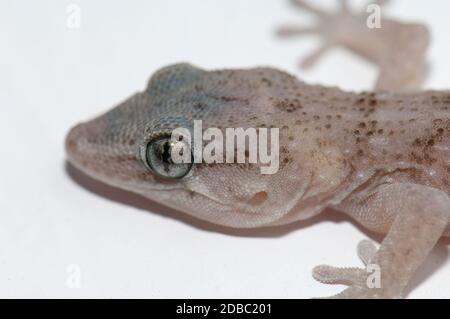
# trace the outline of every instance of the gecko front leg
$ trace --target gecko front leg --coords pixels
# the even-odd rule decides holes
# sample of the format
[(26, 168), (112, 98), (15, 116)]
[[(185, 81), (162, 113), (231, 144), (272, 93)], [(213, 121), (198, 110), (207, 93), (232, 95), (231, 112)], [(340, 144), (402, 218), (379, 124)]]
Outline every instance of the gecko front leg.
[(377, 6), (366, 6), (360, 11), (350, 9), (347, 0), (339, 0), (339, 9), (335, 12), (328, 12), (303, 0), (292, 0), (294, 4), (311, 13), (317, 17), (317, 22), (313, 27), (301, 26), (284, 26), (278, 29), (278, 35), (285, 38), (294, 36), (317, 35), (321, 37), (322, 41), (321, 45), (301, 62), (302, 68), (310, 68), (330, 49), (337, 46), (341, 46), (350, 50), (376, 64), (379, 68), (379, 74), (376, 83), (376, 90), (389, 91), (414, 90), (418, 88), (425, 74), (425, 56), (429, 43), (429, 33), (427, 27), (421, 24), (403, 23), (386, 18), (382, 7), (386, 1), (372, 1), (368, 3)]
[(327, 11), (321, 8), (317, 7), (306, 1), (300, 0), (292, 0), (291, 2), (298, 7), (315, 15), (317, 19), (317, 23), (313, 26), (309, 27), (305, 26), (287, 25), (280, 27), (277, 31), (278, 35), (283, 38), (308, 35), (316, 35), (320, 36), (322, 41), (320, 46), (301, 61), (301, 68), (308, 69), (314, 66), (324, 54), (332, 48), (336, 46), (345, 44), (345, 40), (352, 31), (354, 27), (355, 17), (350, 11), (347, 1), (343, 0), (339, 1), (340, 7), (335, 13)]
[(397, 298), (402, 297), (406, 287), (414, 273), (449, 227), (450, 215), (450, 198), (445, 192), (422, 185), (396, 183), (398, 184), (381, 185), (374, 190), (363, 194), (353, 195), (336, 208), (347, 213), (367, 228), (379, 232), (388, 232), (378, 251), (372, 244), (365, 241), (358, 247), (359, 255), (366, 265), (376, 266), (380, 272), (380, 286), (372, 286), (367, 283), (371, 272), (360, 268), (336, 268), (328, 266), (319, 266), (314, 269), (313, 276), (322, 283), (342, 283), (349, 284), (348, 288), (333, 298)]

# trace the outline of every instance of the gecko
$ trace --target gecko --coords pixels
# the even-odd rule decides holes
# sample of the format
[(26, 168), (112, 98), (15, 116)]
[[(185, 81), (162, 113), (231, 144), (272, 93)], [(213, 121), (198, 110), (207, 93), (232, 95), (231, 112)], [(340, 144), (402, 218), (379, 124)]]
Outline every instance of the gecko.
[[(324, 45), (308, 58), (305, 65), (313, 65), (328, 48), (339, 45), (354, 51), (379, 66), (379, 76), (373, 92), (348, 92), (335, 87), (308, 84), (285, 72), (274, 68), (226, 69), (208, 71), (187, 63), (181, 63), (164, 67), (152, 75), (145, 89), (133, 95), (106, 113), (73, 127), (67, 135), (65, 145), (69, 162), (82, 172), (105, 183), (137, 194), (205, 221), (223, 226), (243, 229), (284, 225), (314, 217), (329, 207), (353, 220), (368, 230), (383, 235), (380, 247), (365, 239), (357, 245), (357, 253), (365, 266), (342, 268), (323, 265), (314, 268), (313, 277), (324, 284), (346, 284), (344, 291), (330, 298), (402, 298), (412, 277), (440, 239), (450, 235), (450, 91), (419, 91), (419, 85), (424, 72), (426, 50), (429, 44), (429, 31), (425, 25), (401, 23), (382, 17), (382, 29), (367, 29), (365, 13), (350, 9), (346, 0), (341, 0), (338, 12), (328, 12), (307, 2), (296, 0), (294, 4), (317, 15), (318, 22), (315, 27), (286, 26), (280, 29), (278, 34), (285, 36), (320, 35)], [(178, 127), (191, 128), (193, 120), (202, 120), (204, 129), (213, 128), (224, 130), (228, 127), (279, 127), (279, 170), (274, 174), (261, 174), (259, 163), (178, 163), (171, 158), (171, 132)], [(366, 271), (368, 265), (376, 265), (380, 273), (380, 285), (370, 286), (368, 280), (371, 274)]]

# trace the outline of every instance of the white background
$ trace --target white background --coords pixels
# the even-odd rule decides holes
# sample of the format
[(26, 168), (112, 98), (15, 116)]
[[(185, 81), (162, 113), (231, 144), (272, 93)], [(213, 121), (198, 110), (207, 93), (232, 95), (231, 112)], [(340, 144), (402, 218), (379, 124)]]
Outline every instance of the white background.
[[(2, 0), (0, 6), (0, 209), (0, 297), (285, 297), (294, 298), (330, 295), (339, 292), (343, 287), (322, 285), (311, 278), (310, 272), (315, 265), (324, 263), (342, 266), (360, 266), (355, 249), (358, 241), (369, 236), (349, 221), (329, 213), (314, 221), (277, 229), (244, 232), (225, 230), (201, 223), (135, 197), (86, 180), (74, 172), (72, 178), (66, 168), (63, 144), (65, 134), (72, 125), (105, 111), (138, 90), (143, 89), (150, 75), (160, 67), (176, 62), (188, 61), (204, 68), (247, 67), (267, 65), (284, 69), (309, 82), (336, 85), (353, 90), (370, 89), (376, 77), (376, 69), (359, 58), (340, 50), (331, 51), (313, 71), (303, 72), (297, 68), (299, 57), (306, 54), (319, 43), (315, 37), (282, 41), (274, 38), (274, 28), (283, 23), (309, 23), (312, 17), (292, 7), (284, 0), (230, 0), (72, 1), (81, 7), (81, 25), (78, 30), (66, 27), (68, 1), (24, 1)], [(390, 15), (408, 20), (426, 21), (432, 30), (434, 38), (429, 56), (432, 67), (426, 88), (450, 88), (450, 43), (448, 39), (450, 2), (439, 0), (399, 0), (387, 8)], [(448, 243), (438, 246), (413, 281), (410, 297), (450, 297), (450, 268)], [(81, 288), (73, 288), (72, 276), (81, 271)], [(332, 6), (333, 1), (313, 1)]]

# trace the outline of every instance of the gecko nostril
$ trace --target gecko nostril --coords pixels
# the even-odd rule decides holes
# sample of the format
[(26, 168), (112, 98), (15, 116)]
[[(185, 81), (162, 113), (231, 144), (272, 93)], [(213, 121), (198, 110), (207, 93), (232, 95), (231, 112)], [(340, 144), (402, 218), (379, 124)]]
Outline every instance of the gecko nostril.
[(74, 154), (77, 150), (78, 143), (77, 142), (79, 134), (79, 130), (80, 125), (76, 125), (78, 126), (73, 127), (67, 135), (65, 143), (66, 151), (69, 154), (67, 155), (71, 155)]
[(81, 150), (82, 152), (82, 147), (80, 147), (80, 143), (85, 140), (86, 131), (86, 127), (85, 124), (81, 123), (72, 128), (69, 132), (66, 137), (65, 143), (65, 147), (67, 155), (72, 159), (76, 159), (82, 157)]
[(266, 201), (268, 197), (268, 196), (267, 192), (263, 191), (261, 191), (256, 193), (255, 193), (252, 198), (248, 201), (250, 205), (254, 205), (255, 206), (260, 205)]

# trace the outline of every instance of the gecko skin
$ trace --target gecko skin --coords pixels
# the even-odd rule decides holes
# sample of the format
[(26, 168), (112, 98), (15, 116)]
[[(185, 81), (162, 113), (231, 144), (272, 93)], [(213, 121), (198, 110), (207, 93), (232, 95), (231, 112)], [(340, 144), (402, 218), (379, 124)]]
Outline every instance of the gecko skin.
[[(364, 268), (338, 268), (320, 265), (314, 269), (313, 276), (323, 283), (346, 283), (349, 287), (335, 297), (346, 298), (402, 298), (408, 282), (440, 238), (450, 235), (450, 91), (404, 92), (418, 84), (428, 40), (426, 27), (383, 20), (384, 28), (368, 31), (362, 14), (351, 13), (343, 0), (341, 11), (334, 15), (297, 0), (299, 5), (316, 13), (326, 21), (313, 30), (326, 38), (327, 43), (344, 45), (376, 62), (381, 70), (376, 90), (371, 93), (352, 93), (333, 88), (307, 84), (286, 73), (270, 68), (206, 71), (188, 64), (177, 64), (162, 69), (152, 76), (145, 90), (134, 95), (105, 114), (73, 128), (67, 136), (66, 145), (69, 160), (77, 168), (100, 181), (140, 195), (209, 222), (235, 228), (250, 228), (280, 225), (311, 218), (329, 207), (348, 215), (369, 230), (386, 235), (378, 250), (370, 241), (360, 242), (357, 252), (366, 265), (378, 265), (381, 272), (381, 286), (371, 287), (367, 284), (369, 274)], [(278, 173), (270, 175), (261, 174), (258, 164), (195, 164), (191, 166), (179, 166), (157, 152), (152, 143), (163, 141), (176, 127), (191, 127), (193, 120), (202, 120), (204, 129), (215, 127), (223, 130), (227, 127), (280, 127), (280, 163)], [(149, 158), (159, 159), (167, 172), (187, 171), (184, 177), (168, 179), (149, 168)], [(386, 50), (394, 41), (397, 45), (391, 50)]]

